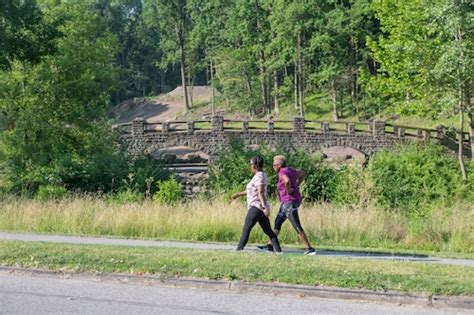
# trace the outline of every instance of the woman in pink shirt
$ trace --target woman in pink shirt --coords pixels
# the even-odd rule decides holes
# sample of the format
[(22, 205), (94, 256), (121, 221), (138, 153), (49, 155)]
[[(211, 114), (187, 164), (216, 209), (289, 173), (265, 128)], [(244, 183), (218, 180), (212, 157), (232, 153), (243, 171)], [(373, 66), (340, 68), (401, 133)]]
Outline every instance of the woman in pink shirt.
[[(275, 234), (278, 235), (285, 220), (289, 219), (292, 225), (305, 247), (305, 254), (310, 255), (315, 255), (316, 253), (315, 249), (311, 246), (305, 233), (301, 225), (298, 214), (298, 207), (300, 206), (302, 199), (299, 187), (305, 176), (305, 172), (286, 166), (286, 158), (282, 155), (274, 156), (273, 168), (278, 175), (278, 180), (277, 187), (281, 205), (275, 221), (274, 230)], [(273, 250), (271, 243), (263, 246), (259, 246), (260, 249)]]
[(242, 234), (238, 245), (237, 250), (243, 250), (248, 241), (250, 233), (255, 224), (258, 222), (264, 232), (270, 239), (272, 246), (272, 251), (279, 253), (281, 252), (281, 248), (277, 236), (271, 228), (269, 218), (270, 208), (267, 197), (268, 176), (263, 171), (263, 159), (259, 156), (255, 156), (250, 161), (250, 167), (254, 176), (247, 185), (245, 191), (239, 192), (232, 195), (232, 201), (242, 196), (247, 196), (248, 213), (245, 220)]

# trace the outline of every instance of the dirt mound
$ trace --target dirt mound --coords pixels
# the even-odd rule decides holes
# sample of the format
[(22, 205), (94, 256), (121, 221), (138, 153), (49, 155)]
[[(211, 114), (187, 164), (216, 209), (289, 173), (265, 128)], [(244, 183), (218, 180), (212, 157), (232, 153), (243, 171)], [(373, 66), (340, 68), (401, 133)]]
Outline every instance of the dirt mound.
[[(222, 95), (214, 88), (210, 86), (194, 86), (192, 87), (187, 87), (189, 97), (192, 97), (194, 101), (211, 101), (212, 97), (212, 90), (214, 89), (214, 93), (216, 97), (217, 96)], [(176, 97), (182, 98), (183, 96), (183, 86), (179, 86), (167, 94), (169, 97), (174, 98), (178, 98)]]
[[(145, 119), (149, 122), (169, 121), (179, 119), (184, 116), (186, 111), (183, 99), (183, 88), (180, 86), (170, 92), (153, 98), (136, 98), (122, 102), (113, 108), (111, 112), (111, 115), (117, 123), (123, 123), (132, 121), (135, 118), (140, 117)], [(192, 88), (188, 87), (188, 89), (192, 94), (192, 98), (194, 105), (198, 102), (210, 102), (212, 99), (212, 87), (208, 86), (195, 86)], [(221, 95), (218, 91), (214, 89), (215, 96)], [(195, 117), (199, 118), (200, 113), (195, 113)]]

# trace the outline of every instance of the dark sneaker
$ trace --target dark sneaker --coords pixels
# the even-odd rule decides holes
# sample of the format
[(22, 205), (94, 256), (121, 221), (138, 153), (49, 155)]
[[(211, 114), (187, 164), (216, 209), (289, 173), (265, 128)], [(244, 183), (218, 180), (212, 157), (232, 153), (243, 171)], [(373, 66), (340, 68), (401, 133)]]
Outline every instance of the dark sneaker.
[(311, 255), (309, 256), (316, 255), (316, 252), (314, 248), (311, 247), (304, 250), (304, 252), (305, 255)]
[(272, 252), (274, 251), (273, 246), (274, 245), (268, 244), (264, 245), (257, 246), (258, 249), (266, 251), (272, 251)]

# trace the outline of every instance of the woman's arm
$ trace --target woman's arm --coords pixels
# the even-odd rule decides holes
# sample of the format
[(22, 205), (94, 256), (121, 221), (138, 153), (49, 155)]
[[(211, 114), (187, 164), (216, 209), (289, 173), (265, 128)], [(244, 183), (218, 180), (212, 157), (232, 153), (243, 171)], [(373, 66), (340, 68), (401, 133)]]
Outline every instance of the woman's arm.
[(262, 183), (262, 185), (258, 185), (258, 195), (260, 202), (262, 206), (262, 211), (264, 212), (265, 216), (269, 217), (270, 211), (271, 210), (266, 207), (266, 202), (264, 193), (265, 189), (265, 187)]
[(293, 192), (293, 188), (291, 187), (291, 183), (289, 177), (286, 175), (282, 175), (281, 178), (283, 184), (288, 195), (289, 195)]
[(298, 169), (299, 170), (296, 170), (297, 178), (297, 182), (298, 188), (304, 179), (306, 175), (307, 174), (303, 171)]
[(238, 192), (234, 193), (231, 197), (232, 200), (234, 200), (242, 196), (245, 196), (246, 195), (246, 191), (241, 191), (243, 192)]

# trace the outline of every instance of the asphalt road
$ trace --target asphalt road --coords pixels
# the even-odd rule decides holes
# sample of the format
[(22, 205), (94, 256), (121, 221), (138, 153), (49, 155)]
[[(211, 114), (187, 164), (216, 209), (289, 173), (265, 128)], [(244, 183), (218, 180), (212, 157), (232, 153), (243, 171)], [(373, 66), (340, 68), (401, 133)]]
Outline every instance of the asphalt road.
[(249, 313), (266, 314), (432, 314), (473, 314), (467, 310), (426, 308), (414, 306), (403, 306), (352, 302), (317, 298), (299, 298), (250, 293), (241, 293), (166, 287), (158, 285), (143, 285), (120, 283), (116, 281), (90, 278), (76, 279), (69, 279), (53, 275), (15, 274), (0, 270), (0, 314), (79, 314), (232, 314), (245, 314)]
[[(36, 234), (0, 232), (0, 240), (36, 241), (58, 243), (81, 244), (112, 245), (147, 247), (163, 247), (186, 248), (214, 250), (235, 250), (236, 245), (217, 244), (198, 242), (200, 243), (169, 241), (137, 240), (127, 239), (119, 239), (100, 237), (81, 237), (52, 235)], [(429, 263), (435, 263), (451, 265), (469, 266), (474, 267), (474, 260), (470, 259), (455, 259), (431, 257), (424, 255), (414, 255), (386, 252), (387, 253), (373, 252), (352, 251), (330, 250), (318, 250), (316, 255), (326, 257), (344, 257), (358, 259), (409, 261)], [(283, 252), (287, 254), (303, 254), (303, 250), (289, 249), (283, 247)], [(246, 250), (251, 251), (255, 251), (256, 247), (247, 246)]]

